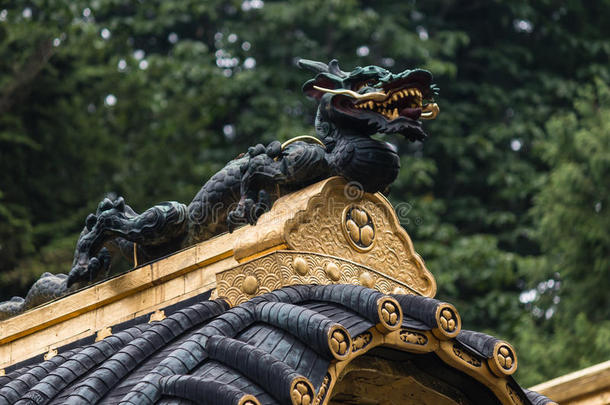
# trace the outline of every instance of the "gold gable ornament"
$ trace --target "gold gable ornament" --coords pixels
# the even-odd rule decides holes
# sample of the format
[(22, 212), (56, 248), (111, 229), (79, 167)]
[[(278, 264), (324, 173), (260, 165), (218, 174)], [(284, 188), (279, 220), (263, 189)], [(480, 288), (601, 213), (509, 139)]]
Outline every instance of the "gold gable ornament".
[(243, 302), (253, 295), (241, 287), (247, 277), (248, 285), (257, 283), (258, 294), (292, 284), (307, 283), (325, 284), (334, 283), (358, 284), (377, 289), (385, 293), (410, 293), (431, 297), (436, 294), (436, 282), (419, 255), (415, 252), (410, 238), (400, 224), (393, 207), (383, 195), (364, 193), (341, 177), (333, 177), (278, 199), (270, 211), (262, 215), (257, 224), (235, 242), (234, 256), (242, 265), (217, 274), (218, 296), (229, 298), (234, 305)]

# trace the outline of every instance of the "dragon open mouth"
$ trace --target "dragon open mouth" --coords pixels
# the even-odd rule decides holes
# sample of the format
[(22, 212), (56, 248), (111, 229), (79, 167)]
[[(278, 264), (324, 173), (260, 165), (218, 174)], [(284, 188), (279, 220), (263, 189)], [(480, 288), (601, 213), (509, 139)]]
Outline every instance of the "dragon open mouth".
[(423, 100), (421, 91), (417, 88), (403, 88), (390, 91), (384, 99), (379, 101), (359, 101), (353, 107), (360, 109), (365, 109), (370, 110), (382, 115), (388, 120), (393, 120), (402, 116), (413, 120), (422, 119), (434, 119), (438, 113), (438, 107), (433, 103), (429, 103), (422, 107)]
[(320, 62), (300, 60), (300, 65), (318, 72), (315, 78), (306, 82), (303, 87), (304, 93), (320, 102), (318, 109), (321, 119), (339, 128), (365, 135), (382, 134), (400, 134), (412, 141), (422, 140), (427, 137), (421, 121), (435, 119), (440, 111), (434, 100), (440, 90), (432, 82), (433, 76), (429, 71), (422, 69), (405, 70), (396, 74), (377, 66), (356, 67), (350, 72), (345, 72), (340, 69), (336, 60), (326, 64)]
[(398, 89), (392, 89), (385, 92), (372, 92), (361, 94), (351, 90), (343, 89), (335, 90), (314, 86), (315, 89), (321, 91), (338, 95), (348, 96), (352, 101), (352, 108), (371, 111), (381, 115), (389, 121), (402, 117), (408, 118), (412, 120), (416, 120), (420, 119), (429, 120), (436, 118), (439, 112), (438, 104), (434, 103), (424, 103), (422, 92), (418, 87), (405, 87)]

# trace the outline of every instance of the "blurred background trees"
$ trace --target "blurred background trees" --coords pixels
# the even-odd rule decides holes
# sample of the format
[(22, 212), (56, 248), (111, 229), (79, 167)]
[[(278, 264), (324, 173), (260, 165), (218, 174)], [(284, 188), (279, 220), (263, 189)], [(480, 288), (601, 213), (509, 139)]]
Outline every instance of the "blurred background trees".
[(517, 379), (526, 386), (610, 358), (610, 87), (610, 2), (497, 0), (488, 2), (443, 0), (415, 2), (336, 0), (282, 1), (244, 0), (226, 1), (21, 0), (0, 4), (0, 300), (23, 294), (42, 271), (68, 272), (75, 242), (85, 217), (105, 195), (122, 195), (138, 211), (162, 200), (177, 200), (188, 203), (208, 177), (251, 144), (313, 133), (314, 103), (301, 95), (300, 85), (312, 75), (295, 67), (298, 57), (326, 61), (337, 57), (345, 71), (358, 65), (377, 64), (397, 72), (414, 66), (431, 69), (441, 90), (439, 119), (426, 125), (431, 138), (415, 145), (391, 136), (403, 154), (403, 168), (390, 196), (394, 203), (402, 202), (401, 220), (440, 286), (438, 296), (456, 304), (469, 329), (483, 330), (511, 341), (518, 350), (521, 365)]

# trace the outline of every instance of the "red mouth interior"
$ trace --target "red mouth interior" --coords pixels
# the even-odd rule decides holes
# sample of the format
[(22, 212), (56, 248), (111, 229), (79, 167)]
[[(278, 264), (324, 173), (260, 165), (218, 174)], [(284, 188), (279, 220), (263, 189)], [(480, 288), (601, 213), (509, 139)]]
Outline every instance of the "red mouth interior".
[(389, 121), (402, 117), (408, 118), (412, 120), (418, 120), (422, 112), (422, 92), (416, 87), (405, 87), (405, 88), (389, 90), (386, 98), (382, 101), (358, 101), (352, 106), (356, 109), (374, 112), (383, 116)]

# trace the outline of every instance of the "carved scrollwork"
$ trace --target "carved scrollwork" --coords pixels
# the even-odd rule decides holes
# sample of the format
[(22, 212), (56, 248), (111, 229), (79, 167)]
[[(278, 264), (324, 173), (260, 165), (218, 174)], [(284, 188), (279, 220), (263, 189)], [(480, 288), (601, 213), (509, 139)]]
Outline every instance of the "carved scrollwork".
[(526, 402), (523, 399), (518, 393), (517, 390), (512, 387), (510, 383), (506, 383), (506, 389), (510, 398), (515, 405), (525, 405)]
[(373, 339), (373, 335), (368, 331), (365, 332), (360, 334), (353, 338), (352, 349), (352, 353), (359, 351), (365, 348), (370, 344)]
[(327, 181), (322, 191), (309, 199), (306, 209), (297, 212), (285, 225), (284, 238), (291, 249), (318, 252), (347, 259), (384, 272), (390, 278), (401, 282), (425, 296), (434, 296), (436, 289), (436, 282), (425, 266), (422, 259), (414, 250), (410, 238), (400, 224), (393, 208), (383, 195), (364, 193), (351, 202), (345, 197), (344, 189), (347, 185), (344, 179), (334, 178)]
[(400, 340), (406, 343), (423, 346), (428, 343), (428, 339), (426, 335), (422, 333), (413, 330), (402, 328), (399, 334)]
[(481, 367), (482, 363), (480, 359), (475, 355), (471, 353), (459, 345), (454, 343), (452, 347), (454, 355), (466, 363), (472, 366), (477, 367)]
[(324, 403), (331, 381), (331, 376), (327, 373), (323, 380), (323, 381), (318, 391), (318, 393), (314, 401), (314, 405), (318, 405)]

